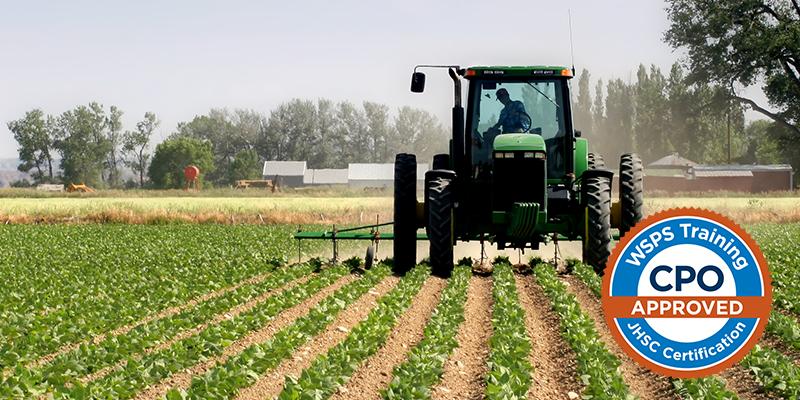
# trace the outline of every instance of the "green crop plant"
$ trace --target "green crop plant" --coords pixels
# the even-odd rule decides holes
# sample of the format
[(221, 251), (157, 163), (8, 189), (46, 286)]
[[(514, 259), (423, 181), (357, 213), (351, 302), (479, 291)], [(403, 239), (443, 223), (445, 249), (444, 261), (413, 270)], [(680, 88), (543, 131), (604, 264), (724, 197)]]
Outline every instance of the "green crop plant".
[(394, 368), (392, 381), (387, 389), (382, 392), (383, 399), (429, 399), (431, 395), (431, 387), (439, 381), (444, 371), (444, 362), (458, 345), (456, 338), (459, 328), (464, 320), (464, 308), (467, 297), (467, 290), (471, 276), (471, 261), (455, 268), (454, 272), (442, 294), (439, 303), (425, 329), (423, 339), (410, 352), (407, 361)]
[(273, 335), (269, 340), (251, 346), (209, 371), (203, 376), (195, 377), (187, 391), (183, 393), (173, 388), (168, 394), (168, 398), (211, 399), (227, 399), (234, 396), (242, 388), (250, 385), (266, 372), (276, 367), (285, 359), (291, 356), (293, 352), (323, 330), (334, 321), (339, 313), (366, 293), (390, 273), (389, 267), (382, 264), (371, 269), (360, 279), (343, 287), (322, 301), (306, 315)]
[[(260, 282), (244, 285), (223, 295), (202, 302), (179, 313), (154, 320), (136, 327), (124, 334), (107, 337), (98, 343), (91, 343), (84, 344), (73, 350), (60, 355), (41, 367), (27, 370), (18, 367), (18, 372), (4, 380), (0, 386), (6, 390), (23, 392), (27, 390), (33, 390), (33, 394), (46, 391), (50, 385), (63, 385), (66, 381), (95, 372), (165, 342), (182, 331), (193, 328), (212, 319), (222, 313), (270, 290), (277, 289), (298, 278), (311, 273), (313, 267), (307, 263), (290, 267), (278, 269)], [(24, 386), (19, 385), (20, 380), (26, 382)]]
[(113, 398), (124, 399), (133, 397), (143, 388), (186, 368), (193, 366), (200, 361), (220, 354), (235, 341), (242, 338), (249, 333), (264, 326), (280, 312), (298, 304), (323, 288), (331, 284), (346, 274), (348, 269), (341, 266), (325, 270), (305, 283), (295, 286), (267, 299), (250, 310), (224, 322), (208, 327), (194, 335), (174, 343), (170, 347), (147, 355), (139, 359), (130, 358), (124, 367), (87, 384), (76, 382), (56, 388), (54, 398)]
[(278, 399), (285, 400), (304, 398), (324, 399), (330, 397), (338, 387), (344, 384), (361, 363), (380, 349), (394, 328), (400, 315), (408, 308), (430, 273), (429, 267), (418, 266), (406, 274), (395, 288), (379, 300), (377, 305), (364, 320), (354, 327), (345, 340), (332, 348), (324, 355), (317, 358), (310, 367), (303, 371), (297, 380), (287, 376), (283, 391), (279, 394)]
[(493, 332), (490, 339), (489, 370), (487, 377), (486, 397), (490, 399), (520, 399), (525, 398), (531, 384), (532, 367), (529, 361), (531, 344), (525, 329), (525, 312), (520, 305), (513, 271), (507, 259), (495, 264), (493, 276), (493, 297), (494, 303), (492, 315), (492, 326)]
[(592, 319), (582, 311), (578, 302), (574, 295), (569, 293), (564, 283), (559, 280), (552, 268), (546, 265), (541, 265), (534, 268), (534, 273), (538, 282), (550, 300), (551, 306), (560, 319), (563, 337), (574, 351), (578, 362), (578, 369), (585, 386), (583, 395), (593, 399), (624, 399), (633, 398), (619, 371), (620, 361), (609, 351), (600, 338)]

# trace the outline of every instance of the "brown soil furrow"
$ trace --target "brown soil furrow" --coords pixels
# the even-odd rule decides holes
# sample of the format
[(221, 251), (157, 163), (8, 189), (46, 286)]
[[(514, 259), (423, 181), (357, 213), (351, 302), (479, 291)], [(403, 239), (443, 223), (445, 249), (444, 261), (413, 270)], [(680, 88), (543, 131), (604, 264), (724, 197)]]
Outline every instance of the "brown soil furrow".
[(668, 378), (655, 374), (634, 361), (618, 346), (605, 322), (603, 311), (600, 301), (583, 282), (573, 275), (566, 275), (561, 278), (568, 285), (568, 290), (575, 295), (583, 310), (593, 319), (595, 327), (603, 341), (612, 353), (616, 355), (622, 363), (620, 370), (624, 379), (633, 394), (644, 400), (679, 399), (671, 382)]
[(742, 400), (762, 400), (779, 399), (780, 397), (770, 395), (763, 392), (763, 387), (747, 369), (739, 365), (736, 365), (725, 370), (718, 375), (726, 382), (727, 389), (733, 392)]
[(769, 347), (781, 353), (786, 356), (794, 362), (794, 364), (800, 366), (800, 350), (793, 347), (776, 336), (768, 333), (763, 336), (760, 342), (760, 345)]
[[(135, 356), (136, 359), (140, 359), (144, 355), (150, 354), (170, 347), (175, 343), (197, 334), (210, 326), (216, 325), (223, 321), (231, 319), (241, 314), (250, 310), (259, 304), (278, 293), (289, 289), (310, 279), (310, 275), (294, 280), (279, 288), (270, 290), (250, 300), (216, 316), (210, 321), (181, 332), (167, 341), (146, 350), (140, 354)], [(122, 361), (117, 364), (107, 367), (79, 379), (85, 383), (99, 379), (112, 372), (120, 369), (125, 365), (126, 361)]]
[(548, 299), (542, 290), (535, 282), (532, 275), (522, 276), (516, 275), (517, 290), (521, 304), (526, 314), (526, 330), (533, 346), (529, 359), (533, 369), (533, 381), (527, 399), (543, 400), (556, 399), (569, 399), (570, 391), (576, 395), (581, 393), (583, 386), (578, 379), (577, 364), (575, 353), (564, 340), (560, 332), (560, 322), (558, 316), (551, 310)]
[(251, 386), (240, 391), (235, 399), (263, 399), (276, 397), (283, 388), (286, 376), (299, 376), (302, 371), (310, 366), (316, 358), (344, 340), (354, 326), (367, 317), (377, 304), (377, 300), (386, 294), (398, 284), (399, 278), (395, 276), (390, 276), (351, 305), (345, 308), (337, 317), (323, 332), (312, 338), (310, 342), (295, 351), (292, 358), (284, 360), (278, 367), (263, 376)]
[(332, 400), (345, 400), (355, 397), (362, 399), (380, 399), (380, 390), (386, 388), (392, 379), (393, 368), (406, 361), (409, 351), (424, 338), (424, 330), (435, 308), (438, 304), (441, 293), (447, 282), (444, 278), (430, 277), (415, 297), (409, 309), (399, 318), (385, 344), (374, 354), (363, 363), (346, 384), (341, 387), (338, 392), (332, 396)]
[(68, 344), (63, 346), (54, 352), (39, 358), (29, 363), (25, 368), (35, 368), (47, 364), (59, 356), (76, 349), (83, 343), (89, 343), (98, 344), (110, 336), (117, 336), (125, 334), (139, 326), (146, 324), (152, 321), (177, 314), (200, 303), (223, 295), (237, 289), (242, 286), (260, 282), (267, 278), (272, 272), (266, 272), (246, 279), (236, 284), (204, 294), (178, 306), (170, 307), (159, 312), (148, 316), (136, 322), (115, 329), (105, 333), (99, 334), (86, 341)]
[(251, 345), (266, 341), (281, 329), (289, 325), (299, 318), (306, 314), (317, 304), (340, 288), (356, 279), (354, 275), (347, 275), (331, 284), (295, 306), (281, 312), (265, 326), (236, 341), (224, 349), (222, 354), (199, 363), (188, 369), (175, 374), (159, 383), (151, 386), (139, 393), (135, 398), (136, 400), (162, 398), (171, 388), (186, 389), (190, 384), (193, 376), (203, 374), (219, 363), (224, 363), (228, 358), (241, 352)]
[(485, 378), (488, 370), (489, 342), (492, 333), (491, 318), (491, 312), (493, 303), (492, 292), (492, 281), (490, 277), (473, 276), (470, 281), (467, 300), (465, 307), (465, 320), (460, 327), (456, 338), (459, 344), (445, 364), (444, 372), (440, 383), (433, 388), (432, 399), (483, 399), (486, 385)]

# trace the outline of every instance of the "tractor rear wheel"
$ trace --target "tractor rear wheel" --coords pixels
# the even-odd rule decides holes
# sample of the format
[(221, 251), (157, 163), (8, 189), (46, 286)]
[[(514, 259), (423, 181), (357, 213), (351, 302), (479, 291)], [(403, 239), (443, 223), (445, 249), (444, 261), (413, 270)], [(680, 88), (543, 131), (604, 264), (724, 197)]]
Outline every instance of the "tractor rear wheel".
[(433, 170), (426, 173), (425, 180), (428, 211), (428, 218), (427, 229), (430, 245), (429, 257), (433, 274), (445, 278), (450, 276), (454, 267), (453, 260), (454, 235), (453, 230), (453, 196), (452, 183), (456, 174), (450, 170)]
[(601, 155), (594, 153), (588, 153), (588, 168), (590, 169), (594, 169), (601, 168), (605, 167), (605, 163), (603, 158)]
[(611, 252), (611, 189), (609, 179), (601, 177), (593, 177), (583, 183), (586, 187), (584, 191), (586, 198), (586, 212), (585, 231), (583, 239), (583, 262), (591, 266), (598, 275), (602, 275)]
[(643, 167), (641, 159), (637, 154), (631, 153), (621, 155), (620, 162), (620, 168), (619, 191), (621, 211), (620, 226), (620, 236), (624, 235), (637, 223), (643, 218)]
[(414, 154), (401, 153), (396, 155), (395, 164), (394, 187), (394, 230), (393, 253), (393, 268), (395, 273), (403, 273), (413, 268), (416, 263), (416, 213), (417, 201), (416, 197), (417, 167), (416, 158)]

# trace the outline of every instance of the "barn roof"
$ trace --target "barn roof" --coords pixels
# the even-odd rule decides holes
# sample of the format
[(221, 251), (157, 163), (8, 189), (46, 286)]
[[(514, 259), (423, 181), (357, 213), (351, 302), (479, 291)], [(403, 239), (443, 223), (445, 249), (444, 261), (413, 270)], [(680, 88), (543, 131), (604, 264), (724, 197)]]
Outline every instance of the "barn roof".
[[(392, 181), (394, 178), (394, 163), (351, 163), (348, 167), (348, 180), (352, 181), (365, 180), (377, 180)], [(428, 164), (417, 164), (417, 176), (418, 180), (423, 180), (425, 172), (428, 171)]]
[(696, 165), (692, 168), (696, 171), (721, 171), (725, 170), (732, 171), (747, 171), (756, 172), (775, 171), (782, 172), (780, 171), (792, 172), (792, 167), (788, 164), (770, 164), (766, 165), (750, 164), (734, 164), (730, 165)]
[(304, 176), (306, 169), (306, 161), (264, 161), (263, 176)]
[(677, 152), (661, 158), (647, 165), (647, 167), (652, 168), (652, 167), (661, 168), (690, 167), (696, 165), (697, 163), (680, 156)]
[(703, 177), (752, 177), (753, 175), (751, 171), (743, 170), (694, 170), (694, 176), (698, 178)]

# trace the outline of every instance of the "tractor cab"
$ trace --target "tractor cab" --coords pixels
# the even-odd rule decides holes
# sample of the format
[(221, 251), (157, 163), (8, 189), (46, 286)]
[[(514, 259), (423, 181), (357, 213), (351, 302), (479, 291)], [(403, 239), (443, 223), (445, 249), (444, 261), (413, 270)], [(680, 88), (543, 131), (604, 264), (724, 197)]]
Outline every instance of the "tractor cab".
[[(572, 122), (570, 117), (568, 80), (572, 75), (570, 71), (561, 67), (498, 68), (494, 67), (476, 67), (464, 71), (469, 83), (467, 119), (467, 129), (470, 134), (471, 163), (477, 174), (491, 173), (495, 159), (505, 160), (506, 156), (517, 156), (501, 149), (511, 143), (518, 143), (521, 151), (527, 146), (534, 152), (526, 157), (546, 160), (548, 178), (552, 180), (562, 180), (566, 174), (567, 140), (572, 128)], [(495, 150), (495, 139), (502, 139), (497, 143), (500, 149)], [(535, 135), (533, 139), (523, 135)], [(526, 155), (523, 151), (520, 155), (524, 159)]]
[[(453, 266), (453, 243), (459, 241), (492, 242), (499, 248), (536, 249), (547, 240), (579, 240), (583, 242), (584, 260), (601, 274), (610, 253), (613, 227), (623, 234), (642, 218), (642, 162), (636, 154), (625, 154), (620, 161), (620, 202), (612, 203), (611, 186), (614, 174), (603, 166), (602, 158), (589, 152), (589, 144), (573, 126), (569, 82), (573, 75), (572, 70), (558, 66), (462, 67), (435, 65), (418, 65), (412, 76), (411, 91), (423, 92), (426, 78), (419, 68), (446, 68), (454, 86), (453, 129), (449, 154), (435, 155), (432, 169), (425, 174), (424, 200), (420, 203), (415, 195), (416, 159), (413, 154), (397, 154), (395, 164), (394, 241), (395, 266), (401, 269), (411, 267), (415, 256), (414, 241), (419, 238), (417, 229), (425, 228), (424, 239), (430, 241), (430, 262), (436, 274), (447, 275)], [(462, 102), (462, 83), (468, 84), (465, 112)]]

